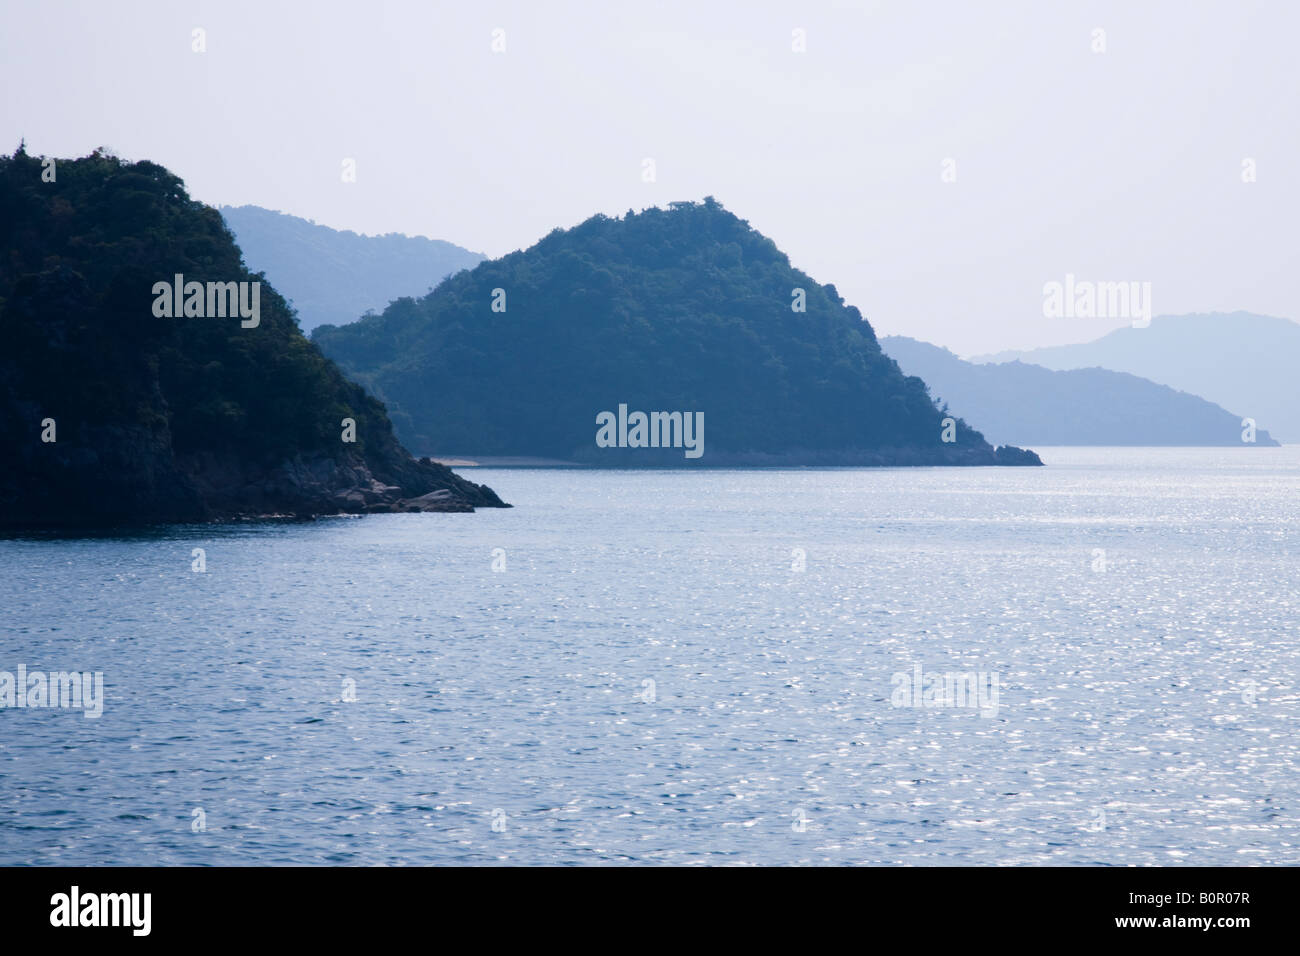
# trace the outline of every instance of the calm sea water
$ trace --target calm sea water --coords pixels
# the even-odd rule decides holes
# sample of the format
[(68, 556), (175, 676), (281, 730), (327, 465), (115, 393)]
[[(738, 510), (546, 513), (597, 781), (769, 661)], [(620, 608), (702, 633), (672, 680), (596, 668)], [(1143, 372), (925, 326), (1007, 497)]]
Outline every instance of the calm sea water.
[[(103, 671), (106, 698), (100, 719), (63, 709), (0, 709), (0, 864), (481, 864), (594, 863), (1219, 864), (1300, 863), (1300, 725), (1297, 552), (1300, 542), (1300, 449), (1042, 449), (1047, 469), (798, 470), (693, 472), (469, 471), (516, 505), (513, 510), (184, 528), (113, 538), (0, 541), (0, 669)], [(894, 674), (972, 673), (998, 680), (997, 709), (898, 706)], [(193, 572), (193, 548), (205, 549), (206, 572)]]

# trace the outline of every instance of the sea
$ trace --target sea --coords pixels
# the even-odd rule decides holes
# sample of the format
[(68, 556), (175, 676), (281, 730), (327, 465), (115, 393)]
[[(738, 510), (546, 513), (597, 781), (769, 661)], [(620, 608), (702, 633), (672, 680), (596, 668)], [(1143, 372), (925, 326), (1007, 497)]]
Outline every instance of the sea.
[[(711, 470), (462, 469), (513, 504), (513, 509), (135, 529), (90, 536), (25, 536), (0, 539), (0, 865), (1147, 865), (1300, 864), (1300, 447), (1244, 448), (1039, 448), (1046, 468), (773, 469)], [(18, 668), (38, 683), (54, 672), (101, 676), (95, 708), (65, 692), (18, 706)]]

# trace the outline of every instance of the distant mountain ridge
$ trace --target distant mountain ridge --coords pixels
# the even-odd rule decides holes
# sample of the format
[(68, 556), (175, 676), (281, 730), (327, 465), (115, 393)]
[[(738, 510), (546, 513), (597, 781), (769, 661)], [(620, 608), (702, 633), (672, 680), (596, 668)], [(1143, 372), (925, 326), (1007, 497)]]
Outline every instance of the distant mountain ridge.
[[(421, 455), (540, 456), (609, 465), (812, 464), (877, 465), (952, 464), (1042, 464), (1031, 451), (991, 448), (979, 432), (933, 405), (922, 380), (908, 377), (881, 351), (870, 324), (830, 286), (797, 271), (775, 244), (709, 197), (700, 203), (679, 202), (620, 217), (597, 215), (568, 230), (557, 229), (533, 246), (452, 277), (422, 299), (398, 298), (384, 312), (344, 326), (317, 328), (312, 340), (384, 400), (400, 436)], [(705, 452), (699, 457), (660, 447), (606, 447), (597, 428), (601, 417), (618, 411), (620, 438), (624, 405), (636, 411), (703, 415)]]
[(474, 267), (486, 257), (445, 241), (393, 233), (375, 237), (333, 229), (302, 218), (252, 205), (219, 207), (251, 270), (261, 271), (292, 304), (306, 333), (322, 324), (342, 325), (360, 318), (368, 310), (380, 310), (392, 299), (410, 295), (421, 295), (455, 272)]
[[(971, 415), (991, 442), (1044, 445), (1242, 446), (1242, 417), (1200, 398), (1129, 374), (1098, 368), (1059, 371), (1015, 361), (999, 364), (980, 364), (964, 361), (946, 349), (906, 337), (892, 336), (881, 340), (882, 347), (906, 373), (923, 377), (934, 395)], [(1275, 446), (1279, 443), (1261, 428), (1255, 435), (1255, 446)]]
[(1198, 396), (1254, 420), (1283, 442), (1300, 442), (1300, 325), (1289, 319), (1239, 312), (1155, 317), (1148, 328), (1120, 328), (1092, 342), (1022, 351), (1009, 351), (970, 359), (974, 362), (1002, 362), (1017, 360), (1057, 370), (1097, 367), (1135, 375)]

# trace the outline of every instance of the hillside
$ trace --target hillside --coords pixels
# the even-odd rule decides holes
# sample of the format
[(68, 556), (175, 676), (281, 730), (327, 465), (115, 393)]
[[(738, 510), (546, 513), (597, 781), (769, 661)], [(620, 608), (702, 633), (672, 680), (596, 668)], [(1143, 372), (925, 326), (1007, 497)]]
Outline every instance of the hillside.
[(1096, 367), (1132, 374), (1197, 396), (1251, 418), (1283, 442), (1300, 442), (1300, 379), (1294, 372), (1300, 364), (1300, 324), (1281, 318), (1238, 312), (1155, 317), (1148, 328), (1120, 328), (1092, 342), (973, 358), (978, 362), (1019, 360), (1052, 369), (1074, 369)]
[[(218, 211), (190, 199), (178, 177), (150, 162), (128, 163), (100, 151), (78, 160), (57, 160), (55, 182), (42, 182), (43, 162), (21, 150), (0, 160), (0, 391), (0, 445), (6, 449), (6, 467), (0, 474), (0, 527), (40, 527), (201, 520), (242, 516), (408, 510), (471, 510), (475, 505), (500, 506), (498, 496), (434, 463), (416, 461), (397, 443), (383, 408), (305, 339), (284, 300), (263, 278), (248, 271)], [(164, 292), (181, 274), (183, 298)], [(220, 304), (224, 318), (185, 313), (213, 311)], [(345, 441), (344, 419), (353, 421), (352, 441)], [(191, 298), (190, 282), (203, 283)]]
[[(992, 441), (1047, 445), (1242, 446), (1242, 417), (1202, 399), (1128, 374), (1095, 368), (1059, 372), (1019, 362), (1000, 364), (976, 364), (964, 361), (945, 349), (905, 337), (891, 336), (881, 340), (882, 347), (907, 373), (922, 376), (934, 394), (969, 413)], [(1257, 430), (1255, 445), (1277, 446), (1265, 430)]]
[[(343, 327), (322, 326), (313, 335), (322, 350), (386, 401), (400, 437), (419, 454), (549, 457), (615, 465), (768, 464), (1037, 464), (1037, 457), (1012, 448), (998, 453), (960, 420), (944, 442), (944, 412), (933, 405), (921, 379), (906, 377), (880, 349), (870, 324), (835, 291), (795, 269), (774, 243), (710, 199), (611, 218), (600, 214), (571, 229), (554, 231), (535, 245), (452, 277), (422, 299), (399, 298), (381, 313)], [(598, 446), (597, 417), (624, 405), (633, 410), (702, 414), (707, 427), (704, 454), (692, 459), (677, 449)]]
[(378, 310), (396, 297), (424, 294), (447, 276), (476, 265), (485, 257), (445, 241), (395, 234), (368, 236), (333, 229), (301, 218), (249, 205), (219, 209), (251, 269), (264, 273), (296, 311), (304, 332), (323, 324), (347, 324), (370, 310)]

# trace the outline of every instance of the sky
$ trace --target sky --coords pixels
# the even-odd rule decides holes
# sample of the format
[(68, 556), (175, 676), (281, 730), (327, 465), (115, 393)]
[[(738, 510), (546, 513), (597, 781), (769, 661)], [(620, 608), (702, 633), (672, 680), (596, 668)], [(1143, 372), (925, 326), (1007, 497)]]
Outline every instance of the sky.
[[(968, 354), (1093, 340), (1130, 319), (1045, 316), (1045, 283), (1147, 281), (1154, 314), (1244, 310), (1299, 319), (1300, 105), (1300, 3), (1239, 1), (1005, 2), (559, 2), (130, 2), (0, 1), (0, 149), (69, 158), (106, 145), (125, 158), (154, 160), (183, 177), (193, 197), (214, 205), (255, 204), (360, 233), (417, 233), (498, 257), (587, 218), (710, 195), (776, 242), (798, 268), (835, 288), (883, 334), (906, 334)], [(355, 182), (342, 181), (346, 159), (355, 161)]]

